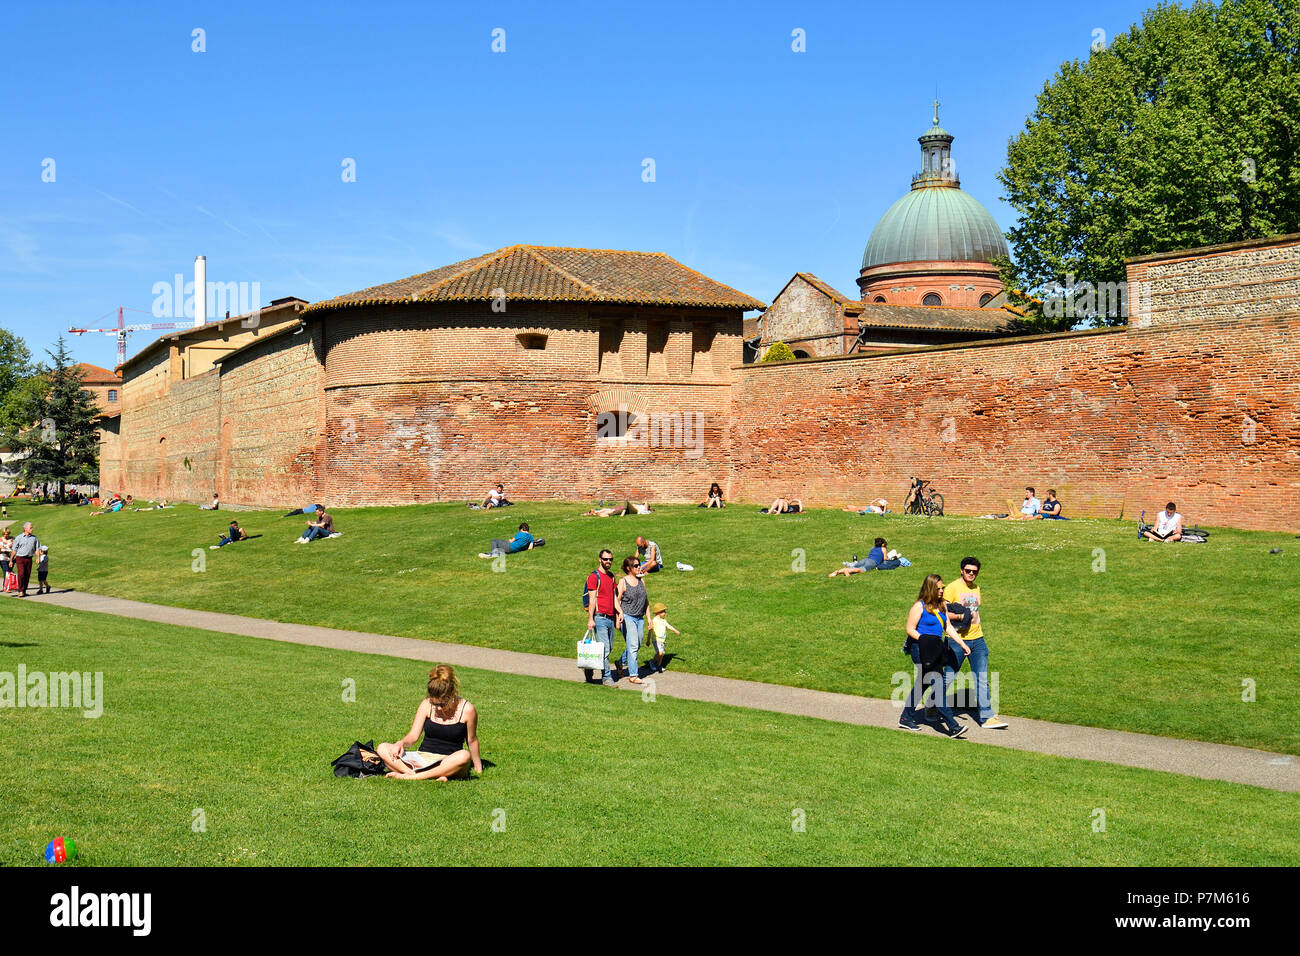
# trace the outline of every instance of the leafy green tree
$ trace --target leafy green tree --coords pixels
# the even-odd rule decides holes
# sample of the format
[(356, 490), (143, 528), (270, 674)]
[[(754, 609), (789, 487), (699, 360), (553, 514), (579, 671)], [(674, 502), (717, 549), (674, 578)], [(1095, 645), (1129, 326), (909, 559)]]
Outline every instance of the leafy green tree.
[(1014, 261), (1003, 261), (1001, 274), (1015, 304), (1037, 296), (1043, 305), (1027, 324), (1046, 330), (1083, 324), (1122, 325), (1126, 318), (1107, 301), (1108, 284), (1124, 282), (1127, 257), (1300, 231), (1300, 72), (1300, 0), (1198, 0), (1189, 7), (1162, 5), (1148, 11), (1140, 23), (1081, 61), (1066, 62), (1041, 93), (1023, 131), (1009, 143), (1007, 163), (998, 176), (1020, 221), (1007, 233)]
[(760, 360), (762, 363), (785, 361), (793, 361), (796, 357), (791, 349), (783, 342), (779, 341), (772, 344)]
[(34, 373), (35, 369), (32, 363), (30, 351), (23, 339), (11, 331), (0, 328), (0, 405), (6, 401), (11, 392)]
[(13, 392), (14, 400), (4, 411), (13, 418), (6, 426), (3, 440), (11, 450), (24, 456), (11, 463), (11, 467), (29, 484), (55, 483), (61, 497), (66, 483), (92, 483), (98, 480), (98, 410), (91, 395), (83, 387), (80, 369), (71, 360), (61, 335), (56, 350), (48, 353), (52, 364)]

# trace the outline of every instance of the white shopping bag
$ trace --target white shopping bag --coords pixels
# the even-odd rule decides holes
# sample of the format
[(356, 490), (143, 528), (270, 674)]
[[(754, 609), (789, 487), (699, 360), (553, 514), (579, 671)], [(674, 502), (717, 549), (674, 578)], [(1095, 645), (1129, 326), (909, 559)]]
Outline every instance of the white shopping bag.
[(577, 643), (577, 664), (578, 668), (603, 671), (604, 663), (604, 653), (605, 645), (601, 642), (594, 639), (593, 632), (588, 630), (583, 640)]

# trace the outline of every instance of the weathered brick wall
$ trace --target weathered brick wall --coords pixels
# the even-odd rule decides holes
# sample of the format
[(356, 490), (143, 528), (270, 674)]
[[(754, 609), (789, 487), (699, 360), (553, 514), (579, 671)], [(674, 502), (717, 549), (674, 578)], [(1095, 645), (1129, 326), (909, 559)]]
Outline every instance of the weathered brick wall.
[(735, 395), (734, 478), (744, 499), (760, 501), (788, 491), (817, 506), (862, 503), (881, 495), (900, 508), (910, 475), (932, 478), (953, 514), (1004, 513), (1026, 485), (1056, 488), (1069, 516), (1135, 517), (1143, 507), (1150, 513), (1172, 498), (1191, 522), (1280, 529), (1300, 527), (1300, 354), (1288, 345), (1300, 341), (1300, 315), (1226, 326), (1214, 323), (1140, 334), (1118, 331), (809, 363), (779, 368), (745, 367)]
[[(325, 316), (325, 386), (328, 435), (326, 499), (342, 505), (481, 499), (498, 479), (518, 498), (704, 499), (710, 481), (726, 479), (731, 369), (741, 358), (740, 316), (709, 311), (510, 305), (508, 314), (494, 314), (485, 306), (380, 308)], [(598, 415), (622, 411), (638, 416), (650, 428), (622, 439), (597, 436)], [(545, 349), (525, 349), (517, 339), (520, 332), (547, 336)]]
[(1131, 292), (1142, 282), (1139, 307), (1131, 307), (1131, 325), (1135, 330), (1210, 321), (1228, 323), (1300, 311), (1300, 235), (1277, 240), (1256, 241), (1194, 251), (1138, 258), (1129, 264), (1128, 277)]
[(321, 338), (320, 326), (310, 326), (301, 333), (281, 335), (242, 352), (221, 364), (221, 399), (217, 457), (218, 488), (224, 502), (271, 507), (289, 503), (304, 504), (317, 499), (322, 471), (320, 464), (325, 424)]
[[(121, 419), (120, 458), (101, 471), (101, 486), (104, 490), (129, 493), (141, 498), (163, 497), (197, 502), (209, 500), (215, 486), (215, 467), (220, 381), (216, 370), (172, 384), (163, 396), (153, 389), (154, 375), (146, 375), (140, 389), (145, 395), (138, 400), (132, 395), (132, 380), (124, 384), (125, 401)], [(158, 360), (165, 368), (169, 358), (164, 352)]]

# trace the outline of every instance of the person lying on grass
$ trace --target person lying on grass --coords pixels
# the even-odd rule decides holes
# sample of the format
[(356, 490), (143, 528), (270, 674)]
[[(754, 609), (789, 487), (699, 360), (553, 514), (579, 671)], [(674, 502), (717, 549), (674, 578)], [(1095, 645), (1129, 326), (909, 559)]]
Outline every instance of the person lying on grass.
[(841, 511), (859, 514), (883, 514), (887, 513), (887, 506), (888, 502), (882, 498), (874, 499), (870, 504), (860, 508), (856, 506), (845, 506), (841, 508)]
[(581, 516), (595, 516), (599, 517), (620, 516), (635, 514), (648, 514), (652, 513), (648, 503), (634, 503), (627, 500), (623, 506), (614, 507), (594, 508), (586, 512)]
[(246, 540), (248, 536), (244, 530), (240, 527), (237, 521), (232, 519), (226, 534), (220, 537), (219, 544), (210, 546), (210, 549), (217, 549), (231, 543), (239, 541)]
[(888, 546), (886, 540), (878, 536), (874, 541), (874, 546), (865, 558), (851, 562), (841, 568), (831, 572), (827, 577), (848, 576), (870, 570), (893, 570), (902, 566), (898, 558), (887, 558)]
[[(409, 732), (398, 742), (378, 744), (376, 752), (390, 769), (388, 777), (409, 780), (434, 780), (445, 782), (451, 779), (468, 777), (471, 763), (475, 774), (482, 775), (482, 764), (477, 735), (477, 712), (472, 704), (460, 696), (458, 680), (450, 665), (438, 665), (429, 672), (426, 697), (419, 705)], [(407, 750), (422, 734), (424, 738), (418, 750)]]
[(545, 542), (541, 539), (533, 539), (528, 522), (521, 522), (515, 535), (510, 540), (500, 539), (492, 539), (490, 551), (485, 553), (479, 553), (479, 558), (490, 558), (506, 554), (512, 554), (531, 549)]
[(791, 514), (800, 513), (803, 509), (801, 500), (792, 496), (776, 498), (770, 507), (763, 513), (772, 514)]

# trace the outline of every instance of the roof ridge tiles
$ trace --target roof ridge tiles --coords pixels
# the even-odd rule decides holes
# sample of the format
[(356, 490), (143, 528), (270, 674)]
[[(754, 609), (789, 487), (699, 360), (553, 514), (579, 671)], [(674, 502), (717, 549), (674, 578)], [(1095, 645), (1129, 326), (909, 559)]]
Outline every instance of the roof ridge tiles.
[[(600, 289), (581, 279), (551, 260), (540, 254), (537, 250), (547, 247), (523, 246), (524, 250), (535, 259), (546, 267), (557, 273), (578, 286), (584, 291), (593, 296), (599, 297), (603, 294)], [(578, 251), (576, 250), (564, 250), (568, 251)]]

